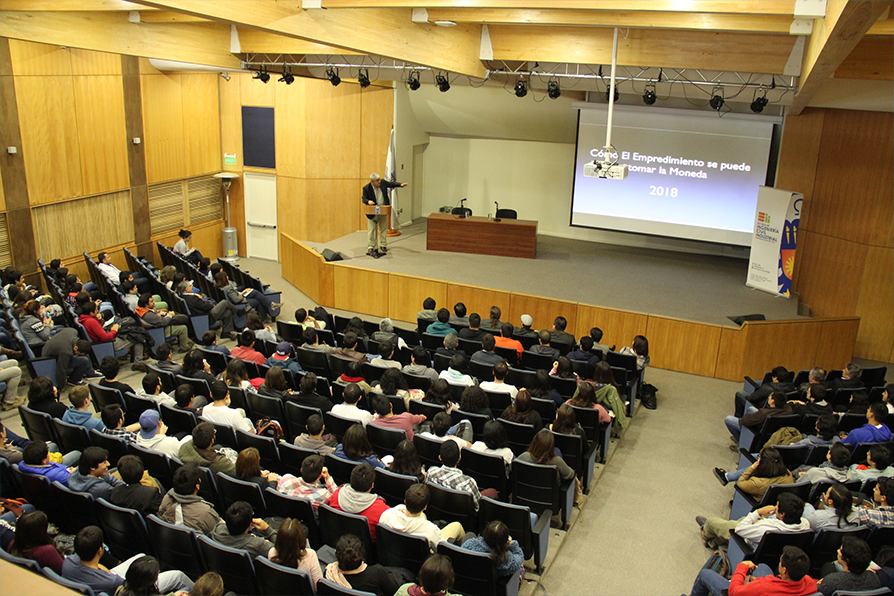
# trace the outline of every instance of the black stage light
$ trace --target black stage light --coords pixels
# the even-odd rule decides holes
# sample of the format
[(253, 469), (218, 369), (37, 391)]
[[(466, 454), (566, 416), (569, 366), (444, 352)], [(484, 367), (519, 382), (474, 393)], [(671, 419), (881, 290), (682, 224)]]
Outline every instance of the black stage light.
[(340, 84), (341, 80), (336, 69), (333, 67), (329, 67), (326, 72), (326, 76), (333, 86), (336, 86)]
[(654, 105), (657, 98), (656, 93), (653, 87), (647, 87), (643, 95), (643, 100), (644, 104), (649, 105)]
[[(755, 113), (761, 113), (768, 104), (767, 93), (767, 89), (763, 85), (755, 91), (755, 95), (752, 102), (750, 106), (751, 110)], [(762, 91), (762, 94), (759, 98), (758, 96)]]
[(548, 82), (548, 87), (547, 91), (548, 95), (551, 99), (556, 99), (561, 96), (561, 91), (557, 80), (552, 80)]
[(361, 87), (362, 88), (366, 88), (370, 85), (370, 81), (368, 75), (368, 69), (361, 69), (358, 74), (358, 81)]
[[(616, 85), (614, 92), (614, 102), (617, 102), (619, 99), (619, 91)], [(607, 103), (609, 101), (610, 89), (606, 89), (604, 96)]]
[(515, 91), (515, 95), (520, 98), (526, 96), (528, 91), (527, 84), (524, 79), (520, 77), (517, 81), (514, 89)]
[(711, 98), (709, 104), (711, 108), (717, 111), (721, 110), (724, 105), (725, 101), (722, 95), (715, 93)]
[(287, 84), (287, 85), (291, 85), (294, 81), (294, 77), (288, 69), (287, 71), (282, 74), (282, 75), (278, 80), (278, 82), (283, 82)]
[(415, 91), (419, 89), (421, 85), (419, 78), (419, 71), (414, 71), (410, 73), (407, 83), (410, 90)]
[(265, 71), (257, 71), (254, 77), (253, 78), (261, 81), (266, 84), (269, 80), (270, 79), (270, 75)]
[(442, 74), (438, 74), (436, 77), (436, 84), (440, 91), (445, 92), (450, 89), (450, 85), (448, 80), (446, 76)]

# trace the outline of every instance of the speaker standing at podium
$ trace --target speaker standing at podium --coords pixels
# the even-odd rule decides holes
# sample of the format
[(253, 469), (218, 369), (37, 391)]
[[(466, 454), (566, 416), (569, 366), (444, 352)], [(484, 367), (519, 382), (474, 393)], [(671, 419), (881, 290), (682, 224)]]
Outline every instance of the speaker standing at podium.
[[(370, 183), (364, 186), (362, 190), (362, 204), (371, 206), (378, 205), (382, 206), (390, 204), (389, 189), (393, 188), (406, 187), (408, 183), (391, 182), (383, 179), (378, 174), (372, 173), (370, 177)], [(367, 214), (368, 222), (368, 256), (377, 257), (387, 252), (387, 244), (388, 214)]]

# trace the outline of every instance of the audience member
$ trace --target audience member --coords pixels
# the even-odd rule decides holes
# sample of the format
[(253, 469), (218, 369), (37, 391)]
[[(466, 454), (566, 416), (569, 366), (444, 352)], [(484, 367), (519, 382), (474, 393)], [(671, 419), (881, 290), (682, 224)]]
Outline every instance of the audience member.
[(250, 421), (240, 410), (229, 407), (231, 402), (228, 387), (221, 381), (213, 381), (210, 388), (213, 403), (206, 406), (202, 409), (202, 418), (218, 424), (226, 425), (246, 432), (254, 434), (254, 430)]
[(254, 349), (255, 337), (255, 333), (247, 329), (241, 333), (237, 339), (237, 346), (230, 352), (233, 357), (254, 362), (258, 364), (264, 364), (267, 359), (262, 353)]
[(427, 350), (421, 346), (415, 346), (411, 352), (411, 363), (403, 367), (402, 371), (411, 374), (421, 376), (425, 376), (434, 381), (439, 378), (438, 372), (430, 367), (430, 358)]
[(491, 367), (498, 362), (503, 361), (503, 358), (494, 352), (494, 348), (496, 344), (495, 339), (492, 334), (486, 333), (481, 341), (482, 345), (482, 349), (474, 353), (471, 358), (471, 362)]
[(274, 366), (287, 369), (294, 374), (303, 373), (304, 370), (298, 361), (292, 357), (292, 347), (290, 343), (286, 341), (282, 341), (277, 344), (275, 353), (265, 362), (267, 366)]
[(193, 430), (190, 440), (183, 443), (180, 448), (179, 457), (184, 463), (195, 463), (200, 466), (210, 468), (213, 473), (221, 472), (232, 476), (235, 468), (234, 464), (224, 454), (213, 449), (213, 443), (216, 432), (213, 425), (209, 422), (200, 422)]
[(858, 512), (853, 509), (853, 499), (851, 491), (841, 483), (835, 483), (827, 489), (821, 498), (822, 509), (816, 509), (805, 503), (805, 512), (803, 517), (807, 520), (811, 528), (815, 532), (827, 527), (833, 527), (839, 529), (857, 525)]
[(45, 511), (33, 510), (21, 515), (15, 523), (14, 541), (5, 548), (12, 555), (36, 561), (42, 567), (48, 567), (58, 574), (61, 574), (64, 560), (63, 554), (48, 531), (48, 519)]
[(508, 527), (501, 521), (495, 520), (488, 523), (481, 536), (463, 542), (462, 548), (470, 551), (489, 554), (494, 562), (498, 577), (503, 578), (511, 577), (519, 573), (522, 567), (525, 557), (517, 540), (511, 538)]
[(267, 557), (273, 562), (291, 568), (295, 568), (308, 574), (310, 578), (311, 585), (315, 586), (319, 580), (323, 578), (321, 567), (316, 552), (308, 546), (308, 542), (303, 530), (301, 522), (297, 519), (285, 518), (278, 528), (274, 547), (268, 552)]
[(561, 355), (561, 351), (553, 347), (550, 344), (552, 340), (552, 333), (548, 330), (542, 330), (537, 334), (538, 344), (533, 345), (529, 350), (533, 353), (546, 356), (554, 360), (558, 360)]
[(858, 511), (858, 524), (873, 527), (880, 525), (894, 524), (894, 478), (884, 477), (879, 477), (876, 485), (873, 491), (873, 500), (876, 505), (874, 508), (860, 508)]
[(247, 551), (253, 556), (266, 557), (274, 546), (272, 541), (276, 539), (276, 533), (268, 523), (260, 518), (254, 518), (252, 506), (244, 501), (236, 501), (227, 508), (223, 520), (219, 521), (212, 531), (210, 538), (226, 546)]
[(458, 348), (459, 343), (457, 334), (454, 332), (450, 332), (444, 336), (443, 345), (438, 347), (435, 351), (435, 353), (452, 358), (454, 355), (460, 355), (466, 358), (466, 354), (464, 350)]
[(382, 513), (379, 523), (383, 525), (405, 533), (426, 538), (433, 552), (440, 541), (458, 542), (466, 533), (459, 522), (454, 521), (441, 528), (427, 519), (424, 513), (430, 500), (430, 490), (426, 484), (413, 484), (405, 491), (404, 504), (388, 509)]
[(323, 455), (334, 452), (338, 440), (328, 434), (327, 436), (331, 438), (324, 438), (325, 428), (322, 416), (314, 414), (307, 418), (305, 422), (306, 432), (298, 435), (294, 441), (294, 445), (301, 448), (316, 451)]
[(872, 553), (868, 544), (862, 539), (852, 536), (844, 536), (837, 552), (837, 562), (841, 567), (841, 571), (830, 573), (817, 582), (819, 591), (825, 596), (831, 596), (838, 591), (845, 591), (852, 592), (873, 590), (880, 587), (880, 581), (875, 572), (869, 569), (869, 565), (872, 560)]
[(146, 486), (141, 483), (145, 469), (141, 459), (133, 455), (125, 455), (117, 461), (117, 470), (124, 484), (112, 488), (109, 499), (111, 503), (118, 506), (137, 510), (144, 516), (158, 513), (162, 500), (162, 495), (157, 488)]
[(376, 417), (372, 422), (373, 425), (389, 428), (403, 430), (406, 434), (406, 438), (412, 441), (414, 432), (413, 427), (422, 424), (426, 419), (424, 415), (417, 415), (407, 412), (403, 412), (399, 414), (394, 414), (392, 405), (389, 399), (384, 395), (378, 394), (374, 394), (371, 399), (372, 406), (376, 413)]
[(172, 488), (166, 493), (159, 506), (158, 515), (163, 521), (190, 528), (201, 534), (210, 536), (213, 530), (220, 520), (212, 504), (206, 501), (198, 494), (201, 487), (201, 471), (195, 463), (187, 463), (175, 471), (173, 477)]
[(398, 584), (381, 564), (368, 565), (365, 561), (366, 555), (363, 544), (357, 536), (350, 534), (345, 534), (339, 539), (336, 548), (336, 562), (328, 564), (325, 571), (325, 578), (345, 588), (368, 592), (380, 596), (392, 596), (398, 590)]
[(425, 333), (432, 335), (445, 336), (450, 333), (455, 333), (454, 329), (449, 323), (450, 313), (446, 308), (442, 308), (437, 311), (436, 320), (427, 326)]
[(331, 507), (346, 512), (364, 516), (368, 519), (371, 536), (374, 542), (376, 538), (376, 527), (382, 514), (389, 508), (384, 500), (373, 492), (375, 472), (373, 466), (363, 462), (352, 470), (349, 484), (343, 485), (332, 494), (327, 503)]
[(83, 427), (88, 431), (92, 429), (96, 429), (101, 431), (104, 426), (100, 419), (93, 417), (92, 403), (89, 391), (86, 386), (76, 386), (71, 389), (69, 393), (69, 401), (73, 404), (67, 410), (63, 416), (61, 421)]
[(530, 394), (526, 389), (522, 389), (518, 393), (513, 403), (506, 407), (500, 416), (500, 418), (513, 422), (533, 426), (535, 432), (540, 431), (543, 427), (543, 422), (540, 415), (533, 407)]
[(334, 452), (335, 456), (355, 462), (359, 462), (366, 463), (375, 468), (385, 468), (385, 464), (377, 458), (370, 443), (363, 425), (359, 424), (355, 424), (347, 429), (341, 443), (336, 448)]
[(414, 443), (405, 439), (399, 443), (395, 450), (392, 462), (388, 465), (387, 469), (394, 473), (406, 476), (415, 476), (420, 482), (424, 481), (425, 473), (420, 462)]
[(518, 393), (518, 388), (514, 385), (506, 383), (505, 379), (509, 371), (509, 365), (504, 361), (500, 361), (493, 365), (493, 381), (482, 381), (479, 385), (482, 390), (492, 393), (508, 393), (513, 400)]
[(182, 368), (183, 366), (173, 361), (171, 345), (165, 342), (155, 347), (155, 353), (157, 358), (156, 367), (164, 371), (169, 372), (175, 375), (181, 374)]
[(806, 596), (815, 594), (817, 590), (817, 582), (808, 575), (810, 564), (809, 557), (799, 548), (787, 545), (783, 550), (778, 567), (778, 576), (765, 564), (758, 565), (751, 561), (744, 561), (738, 564), (730, 580), (710, 569), (701, 569), (693, 585), (690, 596), (700, 596), (719, 595), (728, 589), (730, 596)]
[(441, 444), (439, 456), (442, 465), (430, 467), (426, 475), (426, 484), (433, 484), (472, 494), (475, 510), (478, 510), (481, 495), (497, 498), (497, 491), (491, 488), (480, 491), (475, 480), (458, 469), (457, 465), (460, 459), (460, 447), (453, 441), (445, 441)]
[(858, 364), (851, 362), (842, 371), (842, 376), (827, 383), (828, 390), (833, 390), (845, 388), (855, 389), (865, 387), (861, 379), (862, 373), (862, 367)]
[(118, 486), (123, 486), (124, 482), (109, 473), (108, 452), (102, 447), (91, 446), (84, 449), (79, 462), (77, 470), (69, 476), (68, 487), (75, 491), (89, 493), (96, 498), (101, 497), (110, 500), (112, 489)]
[(867, 423), (861, 427), (841, 436), (841, 442), (852, 448), (861, 443), (871, 443), (892, 441), (892, 431), (884, 424), (888, 416), (886, 403), (880, 402), (875, 402), (870, 405), (866, 411)]
[(318, 455), (312, 455), (305, 458), (301, 466), (301, 476), (284, 475), (279, 482), (278, 491), (289, 496), (298, 496), (310, 500), (315, 512), (321, 502), (326, 502), (338, 488), (324, 464), (323, 458)]
[(469, 317), (468, 328), (463, 328), (459, 330), (458, 337), (464, 339), (472, 341), (482, 341), (483, 337), (490, 334), (487, 332), (480, 329), (481, 319), (480, 315), (477, 313), (472, 313)]
[(466, 358), (461, 355), (457, 354), (451, 358), (448, 368), (440, 373), (439, 378), (445, 380), (451, 385), (466, 386), (466, 387), (474, 385), (476, 383), (471, 376), (465, 373), (467, 366)]

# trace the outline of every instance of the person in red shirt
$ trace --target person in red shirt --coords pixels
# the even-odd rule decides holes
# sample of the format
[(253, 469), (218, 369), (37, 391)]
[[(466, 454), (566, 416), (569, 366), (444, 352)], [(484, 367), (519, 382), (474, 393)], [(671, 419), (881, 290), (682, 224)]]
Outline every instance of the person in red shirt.
[(255, 335), (254, 331), (247, 329), (240, 334), (237, 342), (238, 346), (231, 351), (231, 356), (237, 358), (254, 362), (258, 364), (265, 364), (267, 358), (260, 352), (254, 349)]
[(501, 336), (495, 336), (495, 342), (496, 346), (507, 348), (516, 349), (519, 362), (520, 360), (524, 349), (522, 344), (518, 340), (510, 339), (515, 329), (511, 323), (503, 323), (501, 327)]
[(371, 400), (371, 404), (377, 415), (371, 424), (386, 428), (404, 430), (408, 440), (412, 441), (414, 434), (413, 426), (422, 424), (426, 419), (424, 415), (417, 415), (407, 412), (403, 412), (399, 414), (393, 414), (392, 404), (386, 396), (379, 394), (373, 394)]
[(382, 513), (390, 508), (385, 501), (376, 494), (372, 492), (375, 474), (374, 468), (366, 462), (354, 468), (351, 474), (350, 483), (339, 487), (326, 502), (327, 505), (339, 510), (363, 516), (368, 519), (372, 540), (375, 541), (376, 537), (375, 530)]
[(787, 546), (783, 550), (778, 567), (778, 575), (773, 575), (772, 570), (765, 564), (757, 565), (750, 561), (744, 561), (737, 566), (730, 581), (711, 569), (702, 569), (695, 580), (690, 596), (720, 596), (724, 590), (728, 590), (729, 596), (805, 596), (817, 594), (817, 582), (807, 574), (810, 567), (810, 559), (804, 551), (794, 546)]
[(135, 343), (116, 335), (121, 325), (116, 323), (111, 326), (108, 332), (103, 328), (102, 317), (98, 312), (95, 302), (86, 302), (82, 308), (82, 313), (78, 319), (79, 323), (84, 326), (88, 336), (93, 342), (114, 342), (113, 347), (115, 351), (133, 348), (134, 359), (133, 370), (146, 371), (144, 360), (144, 346), (140, 343)]

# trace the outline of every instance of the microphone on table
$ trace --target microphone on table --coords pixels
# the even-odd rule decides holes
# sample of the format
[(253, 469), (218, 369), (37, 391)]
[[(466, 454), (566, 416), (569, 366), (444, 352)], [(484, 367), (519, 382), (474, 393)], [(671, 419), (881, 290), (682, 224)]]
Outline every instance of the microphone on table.
[(501, 221), (501, 218), (498, 217), (499, 207), (498, 201), (494, 201), (495, 205), (496, 208), (493, 220), (497, 222)]
[(466, 216), (464, 206), (464, 204), (467, 199), (468, 198), (463, 198), (461, 201), (459, 218), (465, 218)]

